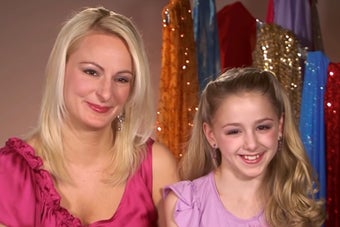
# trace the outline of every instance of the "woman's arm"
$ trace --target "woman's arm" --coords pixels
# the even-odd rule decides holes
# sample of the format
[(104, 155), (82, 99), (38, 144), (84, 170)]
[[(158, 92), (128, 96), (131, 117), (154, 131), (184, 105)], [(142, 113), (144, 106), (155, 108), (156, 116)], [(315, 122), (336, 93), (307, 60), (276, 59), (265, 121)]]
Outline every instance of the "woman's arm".
[(177, 172), (177, 163), (175, 158), (173, 155), (166, 147), (159, 143), (155, 142), (153, 145), (152, 160), (153, 165), (152, 169), (153, 175), (153, 200), (156, 205), (158, 211), (159, 219), (158, 223), (160, 227), (166, 227), (165, 222), (166, 218), (164, 212), (164, 206), (162, 197), (163, 189), (166, 186), (174, 183), (179, 180)]

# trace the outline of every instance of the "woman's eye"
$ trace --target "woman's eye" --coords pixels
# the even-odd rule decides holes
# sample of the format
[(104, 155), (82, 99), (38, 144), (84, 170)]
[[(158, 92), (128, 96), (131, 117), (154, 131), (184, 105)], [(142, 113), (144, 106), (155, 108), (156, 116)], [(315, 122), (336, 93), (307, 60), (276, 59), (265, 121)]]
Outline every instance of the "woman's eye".
[(120, 77), (115, 79), (117, 82), (124, 83), (129, 83), (130, 81), (130, 79), (124, 77)]
[(84, 70), (85, 73), (91, 76), (98, 76), (98, 74), (95, 70), (89, 69)]
[(117, 75), (114, 79), (114, 81), (121, 83), (130, 83), (132, 79), (133, 78), (129, 75)]

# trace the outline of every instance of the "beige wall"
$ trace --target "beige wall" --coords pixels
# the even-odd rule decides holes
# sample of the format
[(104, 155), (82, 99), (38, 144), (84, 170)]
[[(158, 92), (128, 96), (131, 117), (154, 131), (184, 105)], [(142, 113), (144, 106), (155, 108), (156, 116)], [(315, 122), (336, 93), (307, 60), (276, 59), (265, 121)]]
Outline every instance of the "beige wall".
[[(100, 0), (96, 1), (86, 0), (32, 0), (28, 1), (16, 0), (1, 1), (0, 6), (0, 81), (0, 147), (4, 144), (8, 137), (15, 136), (20, 137), (31, 128), (35, 126), (38, 116), (44, 76), (44, 68), (50, 50), (63, 21), (73, 10), (77, 10), (84, 6), (96, 6), (101, 5), (131, 17), (136, 23), (144, 38), (150, 60), (155, 91), (158, 91), (158, 82), (160, 73), (161, 55), (161, 10), (170, 0)], [(340, 62), (340, 47), (337, 43), (340, 39), (339, 25), (335, 22), (340, 21), (339, 9), (340, 4), (339, 0), (318, 1), (318, 7), (326, 55), (334, 62)], [(267, 8), (267, 0), (242, 0), (244, 4), (255, 17), (264, 20)], [(217, 10), (234, 1), (228, 0), (216, 0)]]

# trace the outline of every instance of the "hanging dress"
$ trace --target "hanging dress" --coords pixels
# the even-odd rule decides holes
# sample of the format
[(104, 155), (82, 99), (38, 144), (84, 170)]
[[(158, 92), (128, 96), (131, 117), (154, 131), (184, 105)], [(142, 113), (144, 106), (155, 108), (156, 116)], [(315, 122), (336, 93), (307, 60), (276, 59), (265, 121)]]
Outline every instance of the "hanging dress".
[(200, 92), (204, 89), (207, 83), (211, 80), (215, 79), (220, 71), (220, 52), (218, 32), (217, 28), (217, 24), (215, 0), (193, 0), (193, 12), (194, 34), (196, 49), (198, 72), (199, 86)]
[(219, 39), (220, 45), (221, 65), (221, 69), (236, 67), (251, 66), (252, 64), (252, 53), (254, 50), (256, 42), (256, 27), (257, 25), (256, 20), (244, 6), (241, 2), (235, 2), (227, 5), (218, 11), (217, 18)]
[(162, 40), (163, 38), (162, 49), (162, 57), (158, 109), (157, 116), (156, 131), (157, 139), (171, 150), (177, 158), (181, 157), (183, 151), (191, 130), (194, 116), (198, 103), (198, 85), (196, 55), (193, 28), (193, 23), (190, 2), (189, 0), (171, 0), (163, 9), (162, 15), (163, 19)]
[(326, 206), (328, 217), (326, 220), (326, 226), (340, 226), (340, 196), (339, 192), (340, 184), (340, 89), (340, 63), (330, 63), (328, 67), (328, 75), (325, 95), (324, 100), (325, 107), (326, 143), (326, 150), (327, 172), (327, 197)]
[(312, 45), (312, 30), (311, 11), (310, 0), (274, 0), (274, 18), (273, 22), (278, 25), (293, 32), (297, 37), (302, 46), (311, 49)]
[(318, 180), (320, 184), (320, 190), (317, 196), (324, 199), (326, 198), (326, 172), (325, 149), (325, 141), (324, 100), (324, 96), (327, 77), (327, 69), (329, 62), (328, 58), (320, 51), (314, 51), (312, 52), (308, 52), (307, 57), (304, 76), (304, 83), (302, 92), (301, 111), (299, 127), (302, 141), (311, 162), (317, 174)]
[(256, 46), (253, 55), (253, 64), (254, 66), (262, 69), (271, 71), (276, 74), (281, 84), (283, 85), (287, 92), (293, 107), (296, 120), (299, 120), (302, 83), (302, 67), (304, 54), (302, 55), (299, 41), (294, 34), (290, 31), (281, 27), (281, 26), (274, 24), (267, 24), (263, 23), (259, 28), (257, 32), (257, 37)]

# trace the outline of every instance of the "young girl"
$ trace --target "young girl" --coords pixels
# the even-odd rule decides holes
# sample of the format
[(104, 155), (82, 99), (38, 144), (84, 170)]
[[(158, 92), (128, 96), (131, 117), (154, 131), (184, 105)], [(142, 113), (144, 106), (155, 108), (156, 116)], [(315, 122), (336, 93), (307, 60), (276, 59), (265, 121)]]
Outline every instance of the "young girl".
[(292, 113), (291, 105), (284, 89), (272, 73), (253, 68), (236, 68), (224, 72), (214, 81), (210, 82), (202, 93), (198, 111), (195, 117), (193, 132), (186, 152), (180, 162), (180, 175), (184, 181), (172, 185), (164, 189), (166, 217), (167, 227), (176, 226), (180, 227), (193, 226), (212, 226), (217, 227), (234, 226), (321, 226), (325, 218), (323, 202), (314, 199), (317, 182), (313, 175), (313, 170), (303, 147)]

